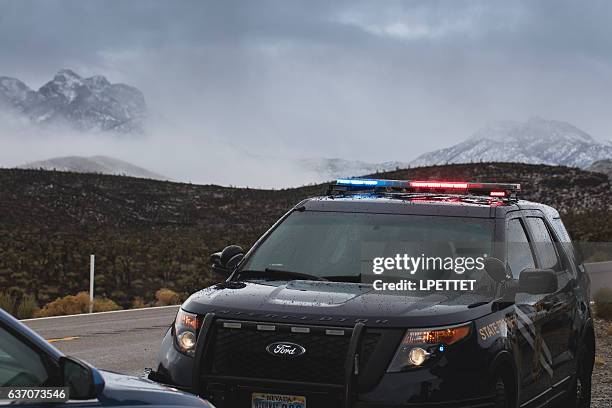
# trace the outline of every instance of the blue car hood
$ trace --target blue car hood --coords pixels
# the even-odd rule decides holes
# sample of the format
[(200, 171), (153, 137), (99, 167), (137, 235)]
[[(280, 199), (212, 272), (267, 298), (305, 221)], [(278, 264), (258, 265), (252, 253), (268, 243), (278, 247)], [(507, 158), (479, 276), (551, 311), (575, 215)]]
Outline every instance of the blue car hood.
[(192, 394), (186, 393), (170, 387), (162, 385), (147, 379), (124, 375), (102, 370), (98, 370), (105, 383), (104, 389), (98, 399), (103, 406), (121, 406), (144, 405), (190, 407), (214, 408), (212, 404)]

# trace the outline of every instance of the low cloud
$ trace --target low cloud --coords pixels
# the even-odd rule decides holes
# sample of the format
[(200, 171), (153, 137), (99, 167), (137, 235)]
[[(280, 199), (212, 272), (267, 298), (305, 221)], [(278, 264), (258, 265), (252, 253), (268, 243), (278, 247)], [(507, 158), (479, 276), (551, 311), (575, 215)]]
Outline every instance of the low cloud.
[[(0, 137), (7, 147), (0, 154), (1, 167), (66, 154), (104, 154), (119, 157), (177, 179), (228, 184), (251, 184), (270, 177), (287, 178), (288, 185), (310, 181), (310, 176), (287, 170), (272, 170), (289, 159), (308, 157), (339, 157), (370, 162), (409, 161), (423, 153), (463, 141), (487, 122), (498, 120), (522, 120), (534, 116), (567, 121), (603, 140), (612, 140), (612, 122), (608, 121), (612, 70), (612, 3), (604, 0), (577, 2), (568, 0), (520, 1), (465, 1), (423, 0), (378, 2), (364, 1), (180, 1), (83, 2), (70, 0), (37, 2), (25, 0), (0, 3), (0, 48), (2, 52), (1, 75), (15, 76), (37, 89), (60, 68), (70, 68), (85, 76), (103, 73), (112, 82), (124, 82), (143, 90), (150, 108), (149, 139), (119, 140), (100, 135), (81, 135), (65, 132), (11, 137), (25, 131), (14, 129)], [(260, 157), (280, 157), (275, 164)], [(262, 173), (245, 171), (247, 163)]]
[(3, 113), (0, 117), (0, 162), (4, 168), (16, 167), (30, 162), (65, 156), (89, 156), (102, 155), (120, 159), (162, 175), (176, 181), (200, 184), (213, 184), (270, 188), (292, 187), (321, 181), (320, 175), (306, 171), (296, 162), (280, 157), (255, 155), (246, 150), (219, 140), (209, 139), (201, 133), (184, 128), (168, 127), (158, 124), (144, 135), (134, 136), (119, 136), (111, 134), (81, 132), (66, 128), (56, 127), (41, 128), (30, 124), (18, 116)]

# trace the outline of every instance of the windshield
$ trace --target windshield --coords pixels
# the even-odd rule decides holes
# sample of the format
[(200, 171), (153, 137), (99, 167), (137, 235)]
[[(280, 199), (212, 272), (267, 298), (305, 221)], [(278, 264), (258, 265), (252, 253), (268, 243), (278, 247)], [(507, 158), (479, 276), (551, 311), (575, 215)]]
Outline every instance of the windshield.
[(450, 270), (435, 262), (427, 268), (421, 267), (411, 271), (394, 267), (389, 268), (391, 261), (379, 261), (385, 259), (407, 256), (417, 258), (454, 259), (486, 256), (491, 253), (493, 238), (493, 219), (416, 215), (304, 211), (291, 213), (247, 259), (241, 271), (287, 271), (331, 280), (355, 282), (370, 282), (374, 279), (480, 279), (484, 270), (459, 271)]

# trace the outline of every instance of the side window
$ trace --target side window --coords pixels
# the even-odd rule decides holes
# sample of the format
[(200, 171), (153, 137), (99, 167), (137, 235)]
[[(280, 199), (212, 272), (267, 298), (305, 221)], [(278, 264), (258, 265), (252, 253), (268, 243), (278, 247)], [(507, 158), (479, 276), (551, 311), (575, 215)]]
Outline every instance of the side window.
[[(570, 264), (582, 263), (581, 255), (577, 248), (574, 245), (561, 219), (559, 218), (554, 218), (552, 223), (553, 227), (557, 234), (561, 242), (560, 245), (560, 252), (564, 252), (566, 256), (570, 257)], [(570, 267), (569, 270), (571, 274), (575, 277), (575, 271), (573, 267)]]
[(561, 241), (564, 242), (570, 243), (571, 239), (569, 234), (566, 229), (561, 219), (559, 218), (554, 218), (553, 221), (553, 226), (557, 233), (560, 238)]
[(527, 268), (535, 268), (535, 265), (528, 239), (520, 219), (516, 218), (514, 219), (510, 219), (508, 223), (507, 240), (507, 253), (508, 265), (512, 274), (513, 278), (518, 279), (520, 272)]
[(543, 219), (534, 217), (528, 217), (527, 222), (533, 236), (535, 250), (538, 257), (541, 268), (546, 269), (561, 270), (561, 264), (552, 238), (545, 224)]
[(38, 352), (37, 353), (19, 339), (10, 333), (2, 327), (0, 327), (0, 387), (17, 386), (39, 386), (46, 385), (48, 378), (48, 373)]

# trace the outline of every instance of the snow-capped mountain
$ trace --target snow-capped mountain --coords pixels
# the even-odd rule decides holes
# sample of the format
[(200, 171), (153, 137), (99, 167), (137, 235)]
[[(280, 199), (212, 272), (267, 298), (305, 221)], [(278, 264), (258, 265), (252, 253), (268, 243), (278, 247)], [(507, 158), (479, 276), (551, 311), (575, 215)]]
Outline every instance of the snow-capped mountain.
[(66, 157), (60, 157), (42, 161), (33, 162), (18, 166), (18, 168), (29, 169), (37, 169), (61, 171), (66, 171), (82, 173), (91, 173), (117, 175), (142, 178), (164, 180), (171, 180), (163, 176), (121, 160), (105, 156), (94, 156), (90, 157), (74, 156), (68, 156)]
[(411, 162), (411, 166), (420, 166), (453, 163), (488, 162), (518, 162), (534, 164), (549, 164), (585, 168), (595, 161), (605, 159), (612, 158), (612, 142), (599, 142), (585, 132), (566, 122), (549, 120), (538, 118), (532, 118), (525, 122), (506, 121), (493, 123), (481, 129), (466, 141), (453, 146), (424, 154)]
[(136, 88), (121, 83), (111, 84), (104, 76), (95, 76), (88, 78), (83, 78), (70, 70), (64, 69), (58, 72), (53, 79), (35, 91), (18, 79), (0, 76), (0, 109), (12, 111), (24, 115), (36, 124), (66, 124), (79, 130), (108, 131), (123, 133), (141, 132), (147, 109), (143, 94)]

